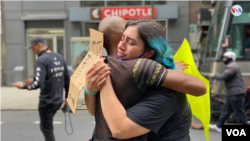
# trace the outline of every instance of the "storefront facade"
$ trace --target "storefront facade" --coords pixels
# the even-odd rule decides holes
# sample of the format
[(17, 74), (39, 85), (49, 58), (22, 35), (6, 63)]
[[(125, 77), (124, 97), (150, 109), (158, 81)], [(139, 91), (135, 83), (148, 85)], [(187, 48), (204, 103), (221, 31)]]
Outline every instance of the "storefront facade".
[(4, 18), (3, 22), (5, 25), (5, 43), (4, 47), (6, 48), (6, 58), (2, 58), (6, 60), (6, 66), (1, 69), (6, 69), (6, 74), (1, 74), (6, 76), (6, 80), (3, 80), (5, 85), (10, 86), (13, 82), (18, 81), (22, 81), (26, 79), (32, 79), (34, 71), (34, 67), (37, 56), (30, 50), (26, 50), (24, 47), (28, 45), (31, 38), (36, 35), (43, 35), (47, 40), (50, 49), (63, 55), (70, 69), (70, 38), (73, 36), (81, 36), (79, 29), (80, 29), (80, 24), (75, 24), (68, 21), (68, 9), (71, 7), (80, 7), (80, 2), (72, 1), (8, 1), (4, 1)]
[[(151, 5), (150, 1), (92, 1), (85, 1), (81, 3), (81, 7), (73, 7), (69, 9), (69, 20), (76, 23), (80, 23), (81, 27), (81, 36), (89, 36), (88, 28), (98, 29), (99, 22), (105, 17), (111, 15), (115, 15), (123, 17), (126, 19), (131, 19), (142, 18), (145, 14), (144, 18), (151, 17), (150, 13), (146, 7), (150, 7), (151, 12)], [(173, 50), (177, 50), (184, 38), (188, 39), (189, 35), (189, 1), (157, 1), (153, 3), (154, 7), (155, 15), (154, 19), (160, 22), (165, 28), (168, 39), (170, 43), (173, 48)], [(94, 20), (95, 15), (97, 17)]]
[[(22, 81), (25, 79), (29, 79), (33, 77), (34, 65), (36, 57), (31, 50), (25, 50), (25, 47), (33, 36), (38, 35), (43, 35), (47, 40), (50, 49), (63, 55), (68, 65), (69, 70), (72, 70), (71, 57), (71, 37), (89, 37), (89, 28), (97, 29), (99, 23), (105, 16), (116, 15), (124, 17), (125, 19), (146, 18), (151, 18), (152, 16), (150, 1), (5, 1), (4, 4), (5, 43), (6, 53), (6, 67), (2, 68), (6, 70), (6, 85), (9, 86), (16, 81)], [(181, 1), (159, 1), (154, 3), (153, 14), (155, 19), (161, 23), (165, 28), (169, 43), (175, 52), (179, 48), (184, 38), (189, 38), (189, 2)]]

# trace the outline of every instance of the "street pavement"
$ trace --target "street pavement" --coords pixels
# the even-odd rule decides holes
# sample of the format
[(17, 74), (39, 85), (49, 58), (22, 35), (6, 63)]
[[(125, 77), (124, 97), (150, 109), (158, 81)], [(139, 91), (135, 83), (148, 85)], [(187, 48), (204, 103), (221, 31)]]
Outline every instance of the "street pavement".
[[(27, 111), (29, 110), (22, 111), (18, 110), (20, 111), (2, 111), (1, 114), (1, 141), (44, 141), (44, 138), (41, 131), (40, 132), (39, 117), (38, 111)], [(65, 121), (65, 117), (64, 113), (60, 110), (58, 110), (54, 117), (54, 135), (56, 139), (56, 141), (88, 141), (90, 138), (92, 134), (94, 127), (95, 123), (94, 121), (94, 117), (89, 115), (87, 110), (77, 110), (75, 114), (70, 114), (70, 118), (72, 123), (73, 129), (73, 133), (72, 135), (68, 135), (65, 130), (65, 125), (67, 125), (67, 129), (68, 133), (71, 133), (72, 131), (70, 124), (69, 118), (69, 114), (67, 112), (66, 117), (66, 123)]]
[[(40, 89), (30, 91), (25, 89), (18, 89), (15, 87), (1, 87), (1, 110), (38, 110), (38, 106)], [(86, 107), (84, 103), (84, 93), (83, 89), (80, 93), (78, 102), (77, 106), (77, 110), (81, 110), (86, 109)]]
[[(1, 111), (1, 141), (44, 141), (44, 138), (40, 130), (39, 123), (39, 118), (38, 111), (33, 111), (35, 110), (30, 111), (26, 110), (24, 111), (18, 110), (20, 111)], [(88, 141), (92, 134), (95, 124), (94, 117), (89, 114), (87, 110), (77, 110), (75, 114), (70, 114), (71, 119), (73, 128), (73, 135), (67, 135), (65, 129), (65, 125), (67, 125), (67, 130), (70, 134), (71, 130), (72, 132), (69, 120), (68, 113), (66, 115), (66, 123), (65, 121), (65, 117), (64, 113), (59, 109), (54, 118), (54, 134), (57, 141)], [(203, 130), (190, 129), (190, 135), (191, 141), (206, 141)], [(210, 141), (221, 141), (221, 133), (210, 131)]]
[[(25, 90), (21, 90), (14, 87), (1, 87), (1, 141), (44, 141), (39, 125), (38, 105), (39, 95), (39, 89), (31, 91)], [(91, 136), (95, 125), (94, 118), (88, 112), (84, 103), (84, 91), (80, 91), (79, 99), (76, 114), (70, 114), (71, 119), (73, 126), (73, 131), (74, 131), (72, 135), (67, 135), (65, 131), (65, 124), (69, 133), (71, 130), (68, 114), (66, 116), (67, 122), (65, 122), (65, 117), (64, 113), (60, 110), (57, 112), (54, 118), (54, 132), (56, 140), (63, 141), (87, 141)], [(191, 141), (206, 141), (205, 136), (203, 130), (190, 129), (190, 133)], [(221, 133), (210, 131), (210, 141), (221, 141)], [(216, 123), (212, 120), (211, 122)]]

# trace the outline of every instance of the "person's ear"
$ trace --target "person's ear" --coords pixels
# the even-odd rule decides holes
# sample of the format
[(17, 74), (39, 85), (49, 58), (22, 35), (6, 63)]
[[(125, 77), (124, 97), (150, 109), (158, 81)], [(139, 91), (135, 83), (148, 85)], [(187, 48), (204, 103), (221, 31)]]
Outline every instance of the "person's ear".
[(40, 43), (36, 44), (39, 46), (39, 49), (43, 48), (43, 45)]
[(155, 50), (152, 49), (152, 50), (146, 52), (144, 56), (144, 58), (150, 59), (148, 58), (150, 58), (155, 54)]

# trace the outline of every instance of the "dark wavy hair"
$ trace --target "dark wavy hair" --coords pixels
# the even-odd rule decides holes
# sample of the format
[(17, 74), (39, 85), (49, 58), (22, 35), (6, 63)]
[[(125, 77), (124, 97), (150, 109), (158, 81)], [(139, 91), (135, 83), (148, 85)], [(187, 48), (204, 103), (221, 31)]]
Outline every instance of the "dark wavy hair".
[(132, 20), (127, 23), (125, 27), (126, 30), (129, 26), (137, 26), (137, 28), (140, 38), (143, 40), (144, 44), (144, 51), (154, 50), (157, 52), (150, 58), (158, 62), (166, 67), (166, 68), (173, 69), (175, 68), (175, 64), (173, 60), (173, 57), (170, 56), (172, 52), (172, 51), (171, 47), (167, 44), (165, 31), (164, 30), (163, 28), (157, 21), (149, 19), (135, 19), (137, 20)]

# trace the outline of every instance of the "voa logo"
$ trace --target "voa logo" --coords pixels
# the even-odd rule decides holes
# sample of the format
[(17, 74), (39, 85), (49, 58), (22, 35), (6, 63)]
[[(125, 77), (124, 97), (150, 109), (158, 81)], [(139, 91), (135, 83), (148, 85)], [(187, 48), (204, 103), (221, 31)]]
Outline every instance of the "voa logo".
[(231, 13), (235, 16), (240, 16), (242, 14), (243, 10), (241, 6), (239, 5), (234, 5), (231, 9)]
[(246, 136), (245, 130), (244, 129), (238, 130), (240, 129), (226, 129), (227, 135), (229, 136), (233, 135), (234, 136)]

